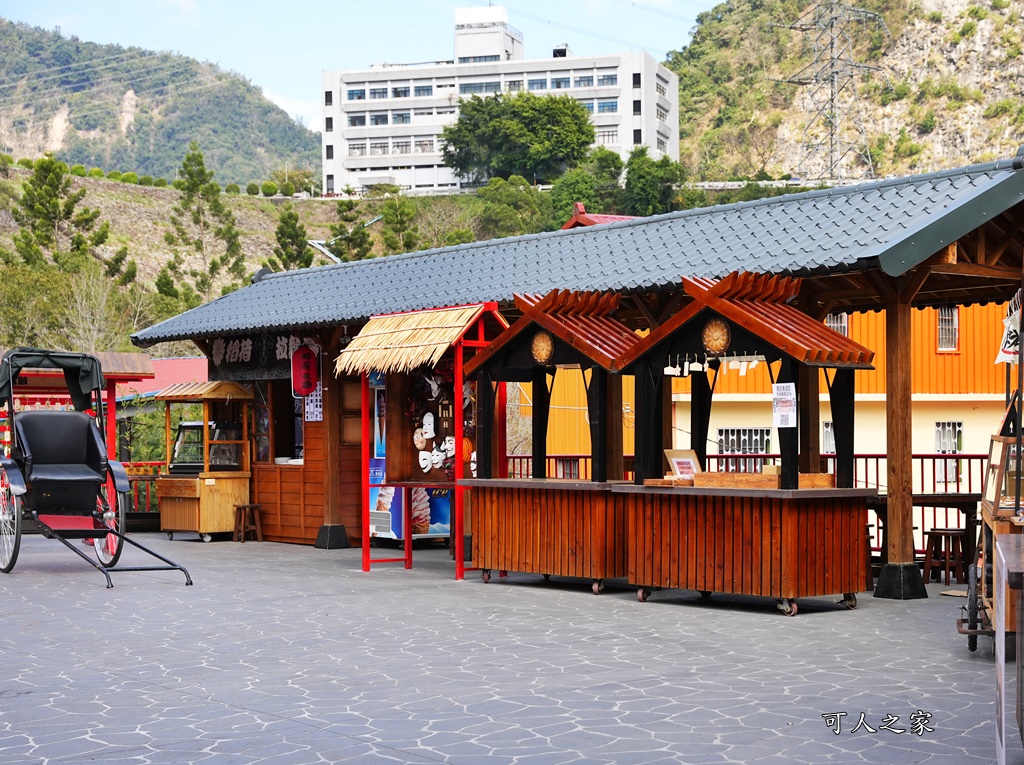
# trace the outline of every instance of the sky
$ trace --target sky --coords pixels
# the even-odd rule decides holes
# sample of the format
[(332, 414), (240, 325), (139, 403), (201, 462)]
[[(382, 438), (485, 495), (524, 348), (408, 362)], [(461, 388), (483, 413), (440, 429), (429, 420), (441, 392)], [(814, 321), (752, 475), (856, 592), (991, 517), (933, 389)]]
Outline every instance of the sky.
[(315, 131), (321, 128), (321, 74), (323, 70), (367, 68), (376, 63), (410, 63), (452, 59), (455, 9), (493, 4), (507, 7), (510, 24), (523, 33), (526, 58), (548, 57), (555, 46), (567, 43), (574, 55), (597, 55), (643, 49), (661, 62), (668, 51), (681, 49), (689, 40), (697, 15), (719, 4), (711, 0), (509, 0), (503, 3), (472, 0), (135, 0), (0, 0), (0, 17), (77, 37), (84, 41), (182, 54), (242, 75), (288, 113)]

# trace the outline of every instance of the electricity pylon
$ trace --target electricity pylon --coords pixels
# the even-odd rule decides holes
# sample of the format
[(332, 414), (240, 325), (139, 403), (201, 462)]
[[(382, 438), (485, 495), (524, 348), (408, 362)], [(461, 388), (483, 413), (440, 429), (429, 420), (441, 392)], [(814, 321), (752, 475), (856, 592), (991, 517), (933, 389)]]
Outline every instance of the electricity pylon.
[[(885, 70), (854, 60), (853, 41), (848, 31), (853, 23), (875, 22), (881, 28), (889, 41), (891, 36), (882, 16), (870, 11), (849, 6), (835, 0), (821, 0), (805, 16), (787, 27), (793, 30), (813, 34), (811, 41), (814, 57), (811, 63), (785, 81), (807, 87), (810, 116), (804, 128), (803, 139), (804, 152), (800, 167), (800, 176), (840, 180), (854, 169), (848, 165), (856, 164), (861, 177), (874, 178), (874, 169), (860, 112), (856, 85), (859, 74)], [(812, 167), (820, 167), (821, 171), (816, 175)], [(824, 136), (819, 128), (824, 125)]]

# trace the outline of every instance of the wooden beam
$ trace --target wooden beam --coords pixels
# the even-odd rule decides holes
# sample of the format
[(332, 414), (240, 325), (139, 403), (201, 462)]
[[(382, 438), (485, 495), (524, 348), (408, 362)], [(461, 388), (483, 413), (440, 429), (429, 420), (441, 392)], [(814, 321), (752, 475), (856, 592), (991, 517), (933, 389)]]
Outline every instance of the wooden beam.
[(799, 467), (801, 473), (819, 473), (821, 469), (820, 448), (820, 371), (818, 367), (811, 367), (801, 364), (798, 373), (797, 398), (799, 410), (798, 419), (799, 447)]
[(911, 300), (902, 293), (886, 305), (886, 411), (887, 433), (887, 535), (889, 564), (914, 564), (914, 549), (912, 507), (913, 480), (912, 457), (911, 364), (906, 362), (911, 350)]
[(1020, 276), (1020, 269), (990, 265), (966, 263), (951, 265), (938, 265), (931, 267), (931, 273), (940, 275), (961, 276), (970, 276), (987, 279), (1011, 279), (1018, 280)]
[(650, 329), (656, 328), (660, 324), (644, 300), (642, 296), (635, 294), (632, 297), (632, 301), (637, 308), (647, 321)]
[(1017, 216), (1010, 226), (992, 249), (987, 258), (988, 263), (993, 265), (999, 262), (1011, 242), (1013, 241), (1024, 226), (1024, 214)]

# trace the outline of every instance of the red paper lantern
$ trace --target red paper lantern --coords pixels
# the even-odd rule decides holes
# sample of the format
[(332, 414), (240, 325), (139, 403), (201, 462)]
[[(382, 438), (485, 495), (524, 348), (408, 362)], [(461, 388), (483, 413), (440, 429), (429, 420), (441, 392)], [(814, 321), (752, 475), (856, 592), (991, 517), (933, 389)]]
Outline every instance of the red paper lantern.
[(313, 393), (317, 389), (319, 367), (316, 353), (307, 346), (299, 346), (293, 353), (291, 361), (291, 376), (293, 393), (293, 397), (304, 397)]

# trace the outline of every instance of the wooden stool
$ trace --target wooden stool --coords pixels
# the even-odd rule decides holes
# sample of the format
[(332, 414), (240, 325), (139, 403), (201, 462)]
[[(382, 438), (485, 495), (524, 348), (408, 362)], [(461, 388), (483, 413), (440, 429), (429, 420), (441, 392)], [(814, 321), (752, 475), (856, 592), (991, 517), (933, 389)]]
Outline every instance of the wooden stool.
[(964, 532), (960, 529), (942, 528), (935, 528), (926, 532), (925, 551), (923, 578), (926, 583), (930, 581), (932, 565), (945, 570), (945, 584), (949, 586), (951, 569), (955, 572), (957, 583), (965, 583), (962, 555), (962, 540)]
[(251, 504), (241, 504), (235, 505), (235, 518), (234, 541), (244, 543), (249, 532), (255, 532), (255, 540), (262, 543), (262, 535), (259, 510), (261, 506), (258, 502)]

